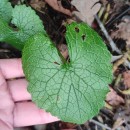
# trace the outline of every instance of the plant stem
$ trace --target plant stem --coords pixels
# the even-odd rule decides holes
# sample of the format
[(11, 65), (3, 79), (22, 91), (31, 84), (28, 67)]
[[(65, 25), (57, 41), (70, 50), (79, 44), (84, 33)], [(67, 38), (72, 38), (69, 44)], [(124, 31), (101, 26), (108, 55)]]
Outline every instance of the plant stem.
[(107, 31), (104, 26), (96, 14), (95, 17), (95, 18), (99, 25), (102, 31), (109, 42), (110, 45), (113, 51), (118, 52), (116, 53), (121, 54), (121, 52), (117, 47), (110, 36), (109, 35)]

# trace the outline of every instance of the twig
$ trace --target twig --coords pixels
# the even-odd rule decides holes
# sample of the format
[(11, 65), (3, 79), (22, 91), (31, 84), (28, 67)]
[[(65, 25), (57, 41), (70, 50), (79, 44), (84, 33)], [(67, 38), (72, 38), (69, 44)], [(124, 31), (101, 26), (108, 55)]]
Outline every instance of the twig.
[(130, 62), (127, 60), (123, 63), (130, 69)]
[(111, 61), (112, 63), (120, 59), (123, 55), (120, 55), (116, 56), (112, 56)]
[(104, 26), (96, 14), (95, 16), (94, 16), (98, 23), (102, 31), (109, 42), (110, 45), (112, 49), (112, 51), (118, 52), (116, 53), (121, 54), (121, 52), (117, 47), (110, 36), (109, 35), (107, 31)]
[(118, 16), (107, 25), (107, 27), (108, 27), (114, 22), (121, 17), (130, 10), (130, 7), (127, 9)]
[(104, 128), (108, 130), (113, 130), (111, 128), (95, 120), (91, 119), (90, 122), (92, 122), (97, 125), (102, 127), (103, 128)]
[(126, 53), (121, 57), (123, 58), (121, 58), (116, 62), (113, 64), (113, 72), (115, 72), (119, 66), (125, 62), (126, 62), (126, 61), (128, 57), (128, 53)]
[(0, 49), (0, 53), (2, 52), (6, 53), (4, 52), (11, 52), (9, 50), (5, 49)]
[[(118, 118), (117, 121), (115, 123), (117, 123), (116, 125), (114, 124), (115, 125), (114, 128), (112, 128), (112, 130), (117, 130), (118, 127), (120, 127), (122, 124), (125, 123), (125, 119), (122, 120), (121, 118), (119, 121), (118, 121)], [(118, 122), (117, 121), (118, 121)]]

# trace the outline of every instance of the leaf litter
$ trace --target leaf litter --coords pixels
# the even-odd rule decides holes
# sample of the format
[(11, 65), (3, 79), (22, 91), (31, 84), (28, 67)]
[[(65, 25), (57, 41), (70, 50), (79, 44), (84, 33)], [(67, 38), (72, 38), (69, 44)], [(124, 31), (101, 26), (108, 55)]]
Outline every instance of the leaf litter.
[[(108, 33), (111, 37), (117, 47), (121, 50), (123, 58), (127, 52), (128, 56), (119, 63), (120, 59), (114, 60), (114, 64), (116, 64), (116, 67), (113, 72), (114, 76), (114, 78), (112, 84), (110, 85), (112, 89), (108, 95), (106, 99), (106, 103), (110, 105), (112, 109), (108, 109), (107, 105), (102, 109), (97, 117), (93, 118), (93, 122), (89, 121), (79, 127), (77, 125), (72, 128), (67, 127), (68, 130), (70, 129), (81, 130), (81, 129), (86, 130), (86, 129), (93, 130), (105, 129), (106, 124), (110, 129), (114, 129), (129, 130), (130, 128), (130, 123), (129, 119), (130, 115), (130, 95), (128, 92), (127, 94), (123, 93), (125, 91), (126, 93), (129, 89), (129, 84), (130, 86), (129, 79), (130, 60), (129, 55), (129, 40), (130, 36), (129, 31), (129, 18), (130, 16), (129, 11), (124, 14), (120, 17), (121, 13), (128, 9), (128, 8), (130, 4), (128, 0), (119, 0), (121, 1), (113, 0), (101, 0), (101, 6), (104, 6), (103, 12), (104, 16), (105, 14), (106, 7), (109, 3), (111, 7), (108, 13), (108, 17), (105, 23), (104, 24)], [(53, 24), (58, 18), (54, 16), (53, 16), (51, 25), (49, 26), (56, 26), (52, 29), (51, 33), (47, 25), (47, 21), (45, 22), (44, 18), (42, 18), (43, 21), (46, 25), (46, 30), (53, 40), (60, 44), (65, 43), (64, 37), (63, 36), (65, 31), (64, 24), (62, 24), (69, 20), (77, 20), (77, 16), (72, 18), (68, 16), (66, 16), (66, 12), (59, 13), (61, 11), (56, 12), (50, 8), (43, 4), (42, 7), (35, 8), (37, 12), (38, 10), (43, 11), (40, 13), (47, 13), (47, 15), (50, 15), (50, 12), (55, 12), (53, 15), (58, 13), (57, 17), (59, 17), (60, 21), (59, 24)], [(63, 122), (58, 122), (47, 125), (45, 129), (51, 128), (49, 130), (54, 129), (58, 130), (63, 129), (63, 128), (61, 124)], [(105, 39), (103, 40), (107, 42), (106, 43), (113, 56), (120, 56), (116, 52), (112, 52), (108, 41), (104, 37), (104, 36), (103, 32), (99, 31), (98, 31), (100, 35)], [(70, 3), (71, 3), (71, 0), (67, 0), (68, 2), (66, 5), (66, 2), (61, 1), (63, 2), (60, 3), (64, 3), (62, 8), (69, 7), (66, 9), (70, 9), (70, 5), (68, 3)], [(94, 25), (95, 29), (100, 30), (100, 28), (98, 28), (98, 25), (95, 20), (94, 23), (93, 20), (89, 23), (93, 25)], [(67, 49), (63, 47), (59, 47), (61, 51), (65, 52), (65, 57), (67, 57), (68, 56), (66, 50)], [(61, 29), (62, 35), (60, 34), (57, 35), (57, 28)], [(7, 52), (3, 51), (3, 54), (7, 56), (12, 57)], [(101, 19), (101, 23), (102, 22), (104, 18), (102, 15)], [(121, 39), (122, 39), (126, 42), (121, 42), (120, 38)], [(5, 48), (10, 51), (10, 47)], [(41, 0), (37, 0), (38, 4)], [(51, 20), (47, 17), (46, 21), (47, 20)], [(90, 15), (94, 18), (93, 14)], [(27, 1), (26, 4), (30, 4)], [(18, 57), (17, 53), (15, 57)], [(1, 48), (4, 49), (3, 45)], [(43, 9), (47, 8), (47, 10)], [(75, 9), (79, 11), (81, 10)], [(60, 42), (61, 40), (62, 38), (62, 42)], [(57, 4), (60, 5), (61, 7), (61, 4)], [(55, 9), (55, 7), (52, 8)], [(65, 126), (64, 129), (66, 129)]]

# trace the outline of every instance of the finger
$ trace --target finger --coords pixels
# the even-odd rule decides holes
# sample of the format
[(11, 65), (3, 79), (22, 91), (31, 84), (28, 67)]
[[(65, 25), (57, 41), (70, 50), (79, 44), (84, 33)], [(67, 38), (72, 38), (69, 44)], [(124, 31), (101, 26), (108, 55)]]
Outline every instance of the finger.
[(13, 130), (13, 117), (12, 115), (14, 104), (9, 93), (9, 91), (7, 87), (7, 85), (3, 76), (0, 70), (0, 126), (1, 130)]
[(37, 107), (36, 106), (34, 103), (30, 102), (23, 102), (19, 103), (16, 103), (14, 111), (14, 126), (16, 127), (27, 126), (39, 124), (44, 124), (56, 121), (60, 120), (59, 119), (53, 116), (49, 113), (45, 112), (45, 111), (40, 109)]
[(8, 86), (10, 90), (11, 95), (14, 101), (15, 102), (20, 101), (31, 100), (31, 96), (29, 92), (27, 90), (27, 86), (28, 84), (26, 80), (24, 79), (19, 79), (17, 80), (13, 80), (7, 81)]
[(23, 72), (22, 67), (21, 59), (0, 59), (0, 68), (2, 72), (2, 73), (6, 79), (15, 78), (19, 77), (23, 77), (24, 76)]

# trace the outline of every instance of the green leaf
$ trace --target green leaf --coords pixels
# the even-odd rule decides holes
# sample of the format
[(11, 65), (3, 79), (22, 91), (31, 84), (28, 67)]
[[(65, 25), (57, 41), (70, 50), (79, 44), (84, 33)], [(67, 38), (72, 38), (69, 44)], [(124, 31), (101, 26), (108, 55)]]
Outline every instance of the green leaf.
[(12, 19), (11, 23), (15, 25), (15, 27), (16, 25), (18, 30), (15, 34), (15, 37), (21, 41), (23, 43), (31, 36), (32, 36), (37, 33), (40, 32), (44, 32), (45, 34), (44, 28), (42, 22), (36, 14), (34, 10), (31, 9), (31, 7), (27, 7), (24, 5), (18, 5), (20, 6), (15, 6), (14, 11), (13, 9)]
[(73, 24), (67, 26), (66, 38), (69, 52), (70, 62), (62, 63), (56, 48), (49, 39), (48, 37), (41, 34), (36, 35), (27, 42), (23, 50), (23, 57), (22, 57), (24, 73), (29, 82), (28, 91), (32, 94), (32, 99), (39, 107), (44, 109), (47, 111), (53, 113), (51, 114), (58, 117), (63, 121), (81, 124), (87, 120), (98, 114), (99, 110), (104, 106), (104, 100), (106, 95), (108, 91), (108, 85), (112, 79), (112, 66), (110, 63), (111, 56), (102, 40), (97, 33), (93, 30), (87, 25), (83, 23), (79, 24), (75, 23), (71, 23)]
[[(24, 5), (18, 5), (17, 7), (16, 5), (12, 12), (11, 19), (12, 17), (11, 23), (15, 25), (17, 27), (14, 29), (10, 27), (8, 22), (1, 18), (0, 19), (1, 26), (0, 27), (0, 41), (3, 41), (9, 43), (15, 47), (21, 50), (24, 46), (25, 42), (26, 41), (32, 36), (39, 32), (45, 33), (44, 28), (42, 22), (36, 14), (34, 10), (31, 9), (31, 7), (27, 7)], [(0, 13), (3, 14), (3, 13), (4, 12)], [(5, 16), (7, 17), (6, 14)]]
[(0, 0), (0, 19), (1, 19), (8, 23), (10, 22), (12, 13), (12, 9), (13, 9), (10, 2), (7, 1), (9, 0)]
[(6, 23), (2, 20), (0, 20), (0, 41), (3, 41), (8, 43), (20, 50), (21, 50), (22, 47), (23, 49), (23, 44), (19, 44), (22, 42), (20, 40), (15, 37), (14, 38), (14, 33), (10, 27), (9, 27), (7, 23)]

